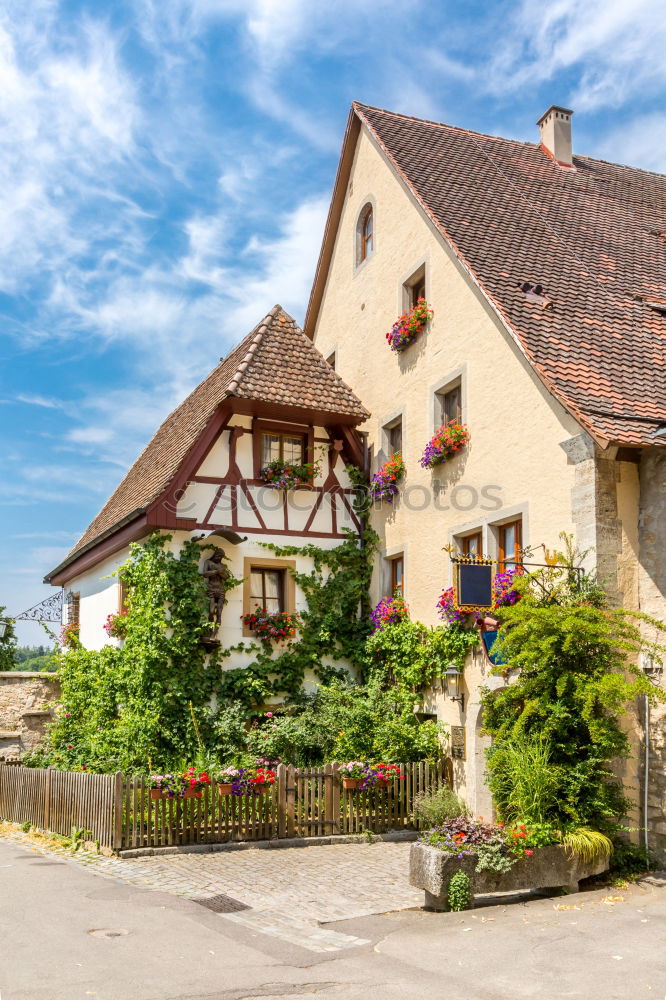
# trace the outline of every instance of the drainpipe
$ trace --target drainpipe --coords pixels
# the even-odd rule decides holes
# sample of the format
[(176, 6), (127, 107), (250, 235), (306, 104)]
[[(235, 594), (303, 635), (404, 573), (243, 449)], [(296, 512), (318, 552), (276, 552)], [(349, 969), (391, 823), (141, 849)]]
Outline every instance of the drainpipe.
[(645, 694), (645, 758), (644, 769), (643, 792), (643, 829), (644, 843), (646, 854), (648, 849), (648, 794), (650, 782), (650, 699)]

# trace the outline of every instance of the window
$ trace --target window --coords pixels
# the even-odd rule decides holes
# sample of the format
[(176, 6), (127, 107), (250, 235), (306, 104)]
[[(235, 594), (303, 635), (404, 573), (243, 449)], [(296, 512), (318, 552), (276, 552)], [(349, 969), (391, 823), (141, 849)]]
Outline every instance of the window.
[(405, 309), (411, 309), (418, 303), (419, 299), (426, 299), (426, 270), (424, 264), (406, 281), (403, 287), (403, 300)]
[(522, 538), (522, 519), (519, 518), (511, 522), (501, 525), (499, 529), (499, 553), (500, 571), (505, 571), (511, 569), (520, 564), (521, 560)]
[(253, 607), (265, 608), (270, 613), (282, 612), (286, 610), (284, 598), (285, 590), (285, 569), (272, 569), (265, 567), (252, 567), (250, 575), (250, 600)]
[(295, 465), (302, 465), (304, 461), (304, 436), (280, 433), (262, 433), (261, 464), (263, 466), (278, 460)]
[(355, 262), (357, 267), (366, 260), (367, 260), (372, 253), (374, 248), (374, 229), (373, 210), (371, 204), (366, 204), (360, 213), (357, 225), (356, 236), (356, 258)]
[(391, 587), (391, 595), (394, 596), (404, 597), (404, 557), (401, 555), (390, 559)]
[(478, 557), (483, 555), (482, 531), (480, 531), (471, 535), (465, 536), (460, 539), (460, 546), (462, 554), (469, 557)]
[(386, 445), (389, 455), (398, 453), (402, 453), (403, 442), (402, 427), (402, 417), (399, 417), (383, 427), (386, 438)]
[[(243, 615), (250, 614), (258, 608), (264, 608), (270, 613), (285, 612), (291, 614), (296, 612), (296, 597), (295, 582), (291, 571), (295, 569), (296, 563), (292, 560), (272, 559), (245, 557), (243, 565)], [(251, 637), (253, 633), (243, 626), (243, 636)]]
[(439, 426), (453, 422), (462, 423), (462, 391), (461, 382), (458, 383), (444, 391), (436, 393), (437, 406), (436, 419)]

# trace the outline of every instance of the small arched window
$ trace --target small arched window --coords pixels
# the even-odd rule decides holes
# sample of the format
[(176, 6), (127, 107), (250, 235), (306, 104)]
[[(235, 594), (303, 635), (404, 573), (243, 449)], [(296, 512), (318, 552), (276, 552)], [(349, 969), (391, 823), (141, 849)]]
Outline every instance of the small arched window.
[(366, 204), (360, 213), (357, 228), (357, 247), (356, 264), (359, 265), (369, 257), (373, 250), (374, 242), (373, 219), (373, 214), (372, 205)]

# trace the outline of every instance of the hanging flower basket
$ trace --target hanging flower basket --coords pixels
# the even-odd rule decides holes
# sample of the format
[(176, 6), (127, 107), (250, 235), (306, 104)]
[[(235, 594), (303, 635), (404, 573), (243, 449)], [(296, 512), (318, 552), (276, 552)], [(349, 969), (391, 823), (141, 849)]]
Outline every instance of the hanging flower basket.
[(245, 628), (252, 632), (260, 639), (270, 641), (282, 641), (293, 637), (301, 623), (300, 615), (283, 612), (269, 612), (264, 608), (257, 608), (252, 612), (241, 616)]
[(428, 322), (433, 316), (433, 311), (422, 297), (417, 302), (412, 308), (397, 319), (386, 336), (389, 347), (394, 351), (400, 353), (407, 349), (425, 329)]
[(399, 492), (398, 484), (405, 474), (405, 466), (401, 453), (395, 453), (384, 463), (379, 471), (373, 475), (370, 486), (370, 496), (373, 501), (385, 501), (391, 504)]
[(375, 632), (402, 621), (408, 619), (409, 615), (409, 610), (407, 605), (403, 598), (397, 596), (392, 598), (382, 598), (372, 611), (370, 616)]
[(128, 620), (128, 610), (122, 610), (116, 614), (112, 614), (108, 615), (103, 627), (109, 637), (122, 639), (126, 639)]
[(306, 463), (297, 465), (278, 460), (269, 463), (261, 469), (260, 476), (266, 485), (277, 489), (290, 490), (302, 485), (310, 485), (320, 471), (320, 466), (316, 463)]
[(433, 468), (448, 461), (464, 448), (470, 440), (470, 434), (466, 425), (452, 421), (440, 427), (427, 445), (419, 462), (423, 468)]
[(73, 622), (63, 626), (60, 635), (60, 640), (61, 644), (64, 648), (72, 650), (80, 646), (80, 626), (78, 622)]

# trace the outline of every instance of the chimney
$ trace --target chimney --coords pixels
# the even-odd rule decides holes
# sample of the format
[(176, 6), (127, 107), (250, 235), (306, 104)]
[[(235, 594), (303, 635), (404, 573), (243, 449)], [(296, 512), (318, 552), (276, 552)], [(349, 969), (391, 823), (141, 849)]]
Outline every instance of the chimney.
[(574, 111), (556, 106), (551, 106), (537, 122), (540, 132), (540, 143), (545, 152), (560, 166), (564, 168), (573, 168), (572, 155), (571, 126), (571, 117)]

